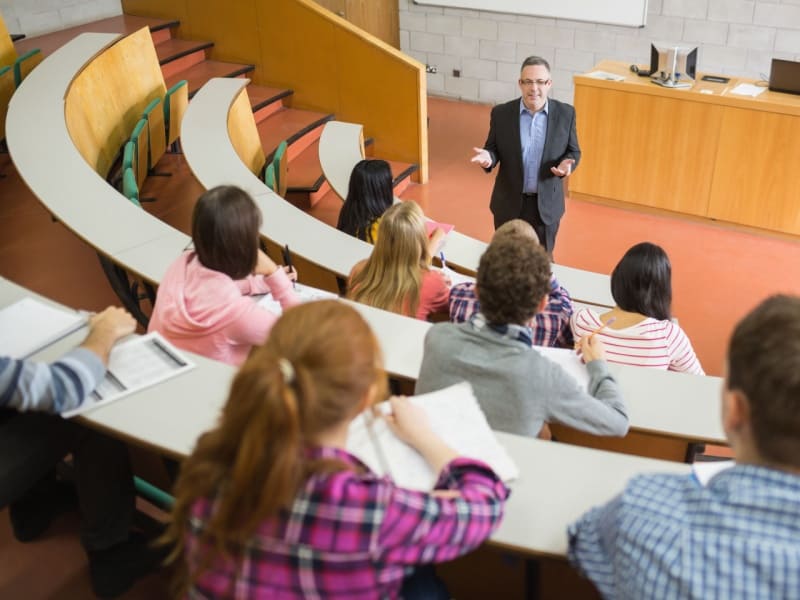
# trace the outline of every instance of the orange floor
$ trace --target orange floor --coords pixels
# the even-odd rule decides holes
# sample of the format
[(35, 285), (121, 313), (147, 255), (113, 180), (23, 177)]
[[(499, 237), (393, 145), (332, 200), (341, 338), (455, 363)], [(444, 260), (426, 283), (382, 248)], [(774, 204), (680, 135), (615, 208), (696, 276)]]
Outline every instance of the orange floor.
[[(707, 373), (721, 374), (725, 343), (735, 321), (762, 298), (774, 292), (800, 293), (800, 242), (761, 232), (749, 232), (724, 225), (601, 205), (584, 198), (570, 198), (555, 253), (558, 263), (609, 273), (622, 253), (632, 244), (648, 239), (665, 246), (673, 261), (675, 312), (693, 342)], [(97, 310), (113, 300), (113, 295), (98, 266), (94, 253), (59, 223), (55, 223), (18, 178), (7, 155), (0, 157), (0, 197), (0, 274), (71, 306)], [(492, 230), (488, 202), (493, 178), (468, 162), (472, 147), (483, 143), (488, 123), (489, 107), (432, 98), (429, 103), (430, 129), (430, 183), (424, 186), (412, 185), (403, 196), (418, 200), (433, 219), (454, 223), (460, 231), (488, 240)], [(0, 598), (84, 598), (87, 588), (84, 558), (75, 539), (77, 529), (75, 519), (63, 519), (48, 540), (27, 547), (11, 540), (5, 515), (0, 516)], [(192, 203), (201, 189), (191, 176), (182, 157), (167, 157), (168, 169), (176, 173), (168, 179), (150, 178), (143, 194), (159, 196), (159, 202), (147, 209), (186, 231)], [(162, 582), (155, 576), (131, 591), (127, 598), (148, 598), (164, 596)], [(328, 197), (314, 211), (327, 221), (335, 219), (338, 200)]]

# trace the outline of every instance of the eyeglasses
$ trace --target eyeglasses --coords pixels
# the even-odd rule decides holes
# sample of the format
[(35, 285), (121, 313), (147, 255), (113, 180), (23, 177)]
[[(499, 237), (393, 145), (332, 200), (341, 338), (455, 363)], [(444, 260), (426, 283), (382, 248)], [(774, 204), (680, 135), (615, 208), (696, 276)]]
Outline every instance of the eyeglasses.
[(530, 87), (534, 86), (539, 87), (546, 87), (551, 83), (551, 79), (538, 79), (534, 80), (528, 79), (520, 79), (519, 84), (524, 87)]

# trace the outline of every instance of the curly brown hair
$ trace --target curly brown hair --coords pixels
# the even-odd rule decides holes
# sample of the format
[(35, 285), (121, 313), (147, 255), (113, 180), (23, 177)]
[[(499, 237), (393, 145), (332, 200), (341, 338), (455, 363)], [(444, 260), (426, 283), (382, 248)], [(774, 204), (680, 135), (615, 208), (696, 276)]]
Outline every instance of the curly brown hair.
[(533, 239), (524, 235), (509, 233), (493, 240), (480, 259), (476, 282), (481, 311), (490, 324), (526, 324), (537, 311), (538, 306), (549, 290), (550, 285), (551, 267), (546, 251)]

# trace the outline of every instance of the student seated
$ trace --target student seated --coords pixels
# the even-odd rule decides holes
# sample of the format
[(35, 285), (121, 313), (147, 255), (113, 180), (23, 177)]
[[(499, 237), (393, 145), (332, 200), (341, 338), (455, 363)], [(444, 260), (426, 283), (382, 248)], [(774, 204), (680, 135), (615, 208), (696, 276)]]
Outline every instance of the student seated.
[(347, 197), (344, 202), (340, 211), (337, 226), (339, 230), (364, 241), (374, 244), (377, 238), (378, 226), (381, 218), (384, 213), (393, 203), (392, 173), (389, 165), (386, 161), (379, 159), (360, 160), (353, 169), (350, 178)]
[(800, 597), (800, 297), (775, 296), (763, 302), (736, 326), (728, 347), (726, 372), (722, 395), (722, 424), (738, 464), (713, 476), (705, 487), (693, 475), (651, 474), (634, 477), (619, 496), (603, 506), (592, 509), (569, 528), (569, 560), (596, 585), (603, 597), (623, 599), (656, 598), (704, 599), (709, 598), (786, 599)]
[(601, 342), (596, 337), (586, 336), (581, 343), (581, 349), (590, 377), (588, 393), (559, 366), (533, 349), (532, 331), (528, 324), (533, 316), (545, 306), (550, 285), (550, 262), (544, 249), (527, 235), (509, 234), (492, 241), (480, 260), (476, 288), (482, 310), (465, 323), (440, 323), (433, 326), (426, 335), (421, 369), (416, 385), (416, 394), (434, 391), (465, 380), (472, 384), (475, 394), (492, 428), (521, 435), (538, 436), (546, 422), (553, 421), (595, 434), (623, 436), (628, 428), (626, 408), (617, 384), (608, 371)]
[(605, 344), (609, 362), (704, 375), (703, 370), (688, 338), (679, 325), (671, 320), (671, 267), (669, 259), (663, 249), (653, 243), (643, 242), (630, 248), (617, 265), (611, 275), (611, 291), (616, 305), (610, 311), (600, 314), (589, 308), (582, 308), (574, 312), (571, 319), (571, 326), (575, 339), (595, 333)]
[[(551, 273), (546, 305), (543, 310), (535, 314), (528, 325), (531, 327), (534, 345), (572, 348), (574, 343), (569, 323), (573, 310), (571, 299), (566, 289), (561, 286), (553, 274)], [(450, 291), (449, 304), (450, 320), (455, 323), (467, 322), (474, 314), (480, 311), (480, 304), (476, 295), (474, 282), (465, 282), (454, 285)], [(500, 226), (493, 235), (492, 242), (509, 233), (524, 235), (538, 242), (538, 238), (532, 226), (522, 219), (513, 219)]]
[[(101, 597), (114, 597), (123, 593), (140, 577), (156, 567), (161, 557), (149, 549), (143, 536), (132, 531), (135, 498), (131, 468), (126, 445), (69, 419), (63, 419), (58, 413), (78, 407), (103, 379), (110, 350), (117, 340), (133, 332), (137, 323), (124, 309), (110, 307), (91, 318), (89, 333), (84, 342), (51, 365), (0, 356), (0, 510), (8, 506), (14, 537), (21, 542), (34, 541), (44, 534), (57, 514), (81, 506), (81, 542), (88, 556), (90, 582), (94, 593)], [(73, 458), (74, 485), (56, 479), (56, 465), (71, 453)]]
[[(192, 455), (185, 461), (175, 489), (175, 507), (167, 537), (178, 546), (171, 559), (179, 560), (178, 593), (195, 597), (228, 597), (234, 592), (238, 598), (396, 598), (413, 566), (450, 560), (479, 546), (499, 524), (508, 490), (489, 467), (480, 461), (461, 457), (431, 431), (424, 412), (402, 398), (392, 398), (389, 424), (400, 437), (417, 450), (440, 475), (435, 491), (427, 493), (398, 488), (389, 477), (379, 477), (346, 450), (348, 425), (360, 412), (385, 396), (386, 381), (377, 341), (363, 318), (349, 305), (331, 300), (304, 304), (286, 311), (263, 346), (256, 348), (236, 376), (218, 426), (200, 438)], [(437, 580), (417, 577), (404, 583), (421, 587), (437, 588)], [(413, 597), (407, 586), (402, 597)]]
[(447, 310), (450, 284), (448, 278), (441, 272), (430, 268), (430, 254), (422, 210), (414, 201), (397, 203), (388, 209), (381, 220), (378, 232), (378, 238), (370, 258), (356, 264), (350, 272), (348, 287), (348, 298), (362, 303), (393, 312), (426, 320), (431, 314)]
[(242, 364), (252, 346), (262, 343), (277, 319), (277, 315), (258, 305), (249, 295), (271, 293), (284, 309), (299, 302), (293, 290), (291, 281), (297, 274), (278, 267), (259, 247), (260, 210), (246, 192), (234, 186), (220, 186), (207, 191), (198, 200), (192, 215), (192, 237), (194, 249), (183, 254), (170, 266), (159, 287), (148, 331), (157, 331), (178, 347), (233, 365)]
[[(340, 211), (337, 226), (339, 230), (372, 244), (376, 243), (381, 217), (394, 202), (392, 173), (388, 162), (380, 159), (366, 159), (357, 163), (353, 169), (349, 183), (348, 194)], [(428, 243), (430, 256), (435, 255), (444, 240), (445, 233), (438, 227), (430, 233)]]

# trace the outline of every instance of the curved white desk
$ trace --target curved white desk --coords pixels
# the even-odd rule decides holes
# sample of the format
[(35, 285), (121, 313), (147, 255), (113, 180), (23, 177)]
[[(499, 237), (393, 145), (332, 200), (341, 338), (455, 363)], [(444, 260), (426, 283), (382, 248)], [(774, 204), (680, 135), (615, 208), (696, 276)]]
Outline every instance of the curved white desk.
[[(324, 126), (319, 145), (319, 158), (323, 173), (334, 191), (342, 200), (346, 197), (349, 186), (349, 180), (353, 167), (362, 159), (361, 144), (363, 127), (358, 124), (335, 121), (330, 121)], [(553, 264), (552, 269), (558, 280), (569, 292), (574, 299), (584, 303), (602, 306), (614, 306), (615, 302), (611, 296), (609, 276), (602, 274), (578, 269), (561, 265)], [(452, 230), (445, 239), (444, 249), (447, 261), (468, 271), (476, 272), (480, 258), (486, 247), (486, 243)]]
[(227, 121), (229, 108), (241, 90), (250, 82), (246, 78), (215, 78), (206, 83), (192, 99), (182, 121), (181, 141), (185, 157), (192, 171), (206, 189), (220, 185), (232, 184), (243, 188), (253, 196), (264, 214), (261, 232), (265, 237), (282, 246), (288, 244), (293, 252), (309, 261), (346, 278), (354, 264), (370, 255), (372, 246), (364, 242), (340, 232), (292, 205), (274, 192), (249, 170), (239, 157), (232, 145), (228, 132)]
[[(167, 267), (189, 242), (189, 238), (129, 203), (94, 172), (80, 157), (70, 139), (64, 122), (63, 94), (71, 78), (63, 73), (75, 73), (98, 52), (115, 39), (113, 35), (83, 34), (43, 61), (16, 94), (9, 120), (10, 143), (15, 162), (31, 188), (45, 205), (96, 249), (158, 283)], [(725, 442), (718, 417), (719, 378), (694, 376), (612, 365), (612, 370), (620, 383), (629, 406), (631, 428), (693, 441)], [(231, 183), (247, 186), (263, 185), (241, 162), (231, 147), (225, 117), (216, 112), (204, 115), (207, 105), (196, 100), (214, 92), (213, 87), (200, 92), (190, 105), (190, 112), (198, 122), (184, 122), (185, 150), (193, 155), (193, 168), (204, 184)], [(397, 376), (416, 380), (421, 361), (424, 336), (431, 324), (358, 304), (354, 304), (374, 329), (381, 344), (387, 371)], [(272, 210), (274, 228), (287, 230), (309, 218), (315, 223), (320, 223), (270, 192), (256, 196), (268, 216)], [(222, 79), (213, 81), (229, 103), (246, 80)], [(296, 247), (312, 248), (314, 239), (303, 246), (303, 232), (301, 228), (275, 240)], [(225, 180), (218, 173), (212, 183), (200, 171), (221, 169), (231, 175)], [(60, 185), (49, 175), (53, 164), (62, 165), (63, 178)], [(52, 77), (55, 82), (55, 93), (39, 77)], [(282, 221), (283, 215), (290, 215), (298, 221)], [(216, 371), (225, 367), (209, 361)], [(29, 131), (22, 126), (21, 121), (30, 124)], [(125, 418), (121, 418), (118, 425), (123, 428)]]
[(120, 37), (116, 34), (85, 33), (77, 37), (47, 57), (25, 80), (12, 98), (7, 117), (7, 141), (11, 157), (19, 174), (32, 191), (52, 214), (92, 247), (132, 271), (151, 281), (158, 281), (163, 274), (162, 261), (153, 260), (154, 253), (166, 253), (170, 260), (179, 254), (189, 242), (188, 236), (154, 218), (131, 203), (110, 185), (82, 158), (69, 135), (64, 116), (64, 100), (71, 81), (87, 62)]
[[(590, 507), (605, 502), (619, 492), (631, 476), (646, 472), (689, 473), (689, 465), (655, 460), (548, 442), (502, 433), (496, 434), (520, 469), (520, 478), (511, 484), (513, 491), (507, 505), (504, 521), (491, 539), (491, 544), (525, 554), (563, 557), (566, 552), (566, 527)], [(153, 448), (178, 458), (189, 455), (200, 435), (214, 426), (226, 400), (235, 368), (186, 352), (196, 364), (195, 369), (83, 415), (82, 421), (133, 443)], [(86, 334), (85, 328), (57, 342), (35, 356), (35, 360), (53, 361), (82, 341)], [(45, 302), (54, 303), (0, 277), (0, 308), (26, 296), (33, 296)]]

